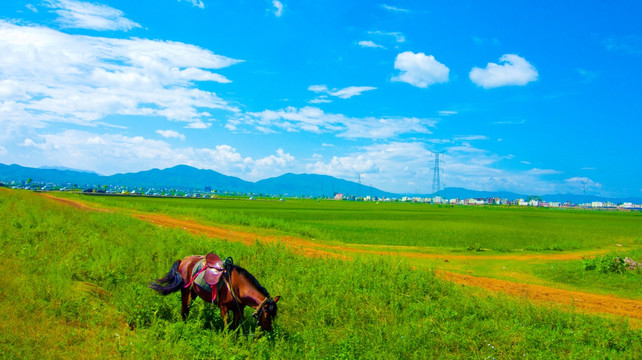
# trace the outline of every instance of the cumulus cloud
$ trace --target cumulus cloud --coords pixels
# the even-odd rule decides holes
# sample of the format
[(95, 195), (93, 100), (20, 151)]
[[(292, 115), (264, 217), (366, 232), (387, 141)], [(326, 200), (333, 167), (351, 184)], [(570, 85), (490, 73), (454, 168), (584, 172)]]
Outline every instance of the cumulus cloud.
[(343, 99), (347, 99), (356, 96), (360, 95), (364, 92), (373, 90), (377, 89), (376, 87), (366, 86), (350, 86), (345, 88), (339, 89), (335, 89), (329, 90), (326, 85), (312, 85), (308, 87), (308, 91), (309, 90), (316, 93), (324, 93), (331, 96), (336, 97)]
[(469, 76), (470, 80), (477, 85), (487, 89), (505, 86), (522, 86), (537, 80), (539, 75), (535, 67), (525, 59), (517, 55), (511, 54), (505, 54), (500, 59), (499, 64), (493, 63), (488, 63), (486, 68), (475, 67), (470, 71)]
[(282, 149), (277, 149), (275, 153), (256, 159), (241, 154), (237, 149), (225, 144), (219, 144), (212, 148), (180, 147), (172, 147), (167, 141), (147, 139), (141, 136), (126, 136), (119, 134), (98, 134), (85, 131), (67, 130), (59, 133), (38, 135), (24, 141), (23, 146), (34, 151), (30, 156), (43, 162), (31, 166), (51, 165), (90, 170), (108, 175), (116, 173), (141, 171), (146, 168), (165, 168), (181, 164), (192, 166), (203, 169), (210, 169), (226, 174), (253, 180), (280, 175), (291, 168), (295, 158)]
[(392, 78), (391, 81), (405, 82), (417, 87), (425, 88), (436, 83), (444, 83), (449, 81), (449, 69), (443, 64), (439, 62), (431, 55), (426, 55), (423, 53), (414, 53), (410, 51), (406, 51), (397, 55), (394, 66), (395, 69), (400, 71), (399, 75)]
[[(307, 171), (321, 174), (325, 174), (347, 179), (353, 179), (360, 173), (363, 184), (377, 187), (381, 189), (396, 192), (429, 193), (432, 187), (432, 170), (429, 161), (434, 158), (430, 148), (423, 142), (412, 142), (394, 141), (359, 147), (351, 153), (341, 156), (335, 156), (325, 161), (322, 157), (307, 165)], [(445, 162), (442, 167), (446, 170), (442, 175), (442, 183), (449, 187), (462, 187), (477, 190), (495, 191), (511, 189), (518, 192), (543, 194), (566, 190), (570, 187), (564, 181), (551, 179), (551, 175), (558, 174), (552, 170), (541, 170), (533, 169), (528, 171), (503, 169), (498, 167), (499, 163), (511, 158), (510, 156), (501, 156), (470, 144), (469, 139), (484, 139), (484, 136), (466, 136), (443, 141), (437, 139), (431, 142), (439, 145), (443, 154), (441, 158)]]
[(360, 118), (348, 117), (342, 114), (329, 114), (316, 107), (306, 107), (300, 108), (288, 107), (280, 110), (267, 110), (260, 112), (249, 112), (229, 119), (226, 127), (230, 130), (238, 130), (242, 127), (249, 127), (261, 132), (268, 133), (282, 131), (291, 132), (332, 133), (339, 137), (350, 138), (358, 138), (381, 139), (393, 137), (403, 134), (412, 133), (430, 133), (429, 128), (435, 126), (437, 120), (408, 117), (370, 117)]
[(140, 25), (124, 17), (122, 11), (102, 4), (73, 0), (50, 0), (46, 3), (60, 17), (56, 20), (64, 27), (89, 29), (94, 30), (115, 30), (128, 31), (134, 28), (142, 27)]
[(201, 90), (195, 87), (195, 81), (230, 82), (227, 78), (210, 70), (224, 68), (240, 62), (193, 45), (178, 42), (137, 39), (119, 39), (66, 34), (49, 28), (33, 26), (21, 26), (0, 20), (0, 77), (0, 120), (0, 124), (9, 119), (13, 122), (32, 127), (41, 127), (50, 122), (61, 122), (91, 125), (109, 115), (127, 115), (158, 116), (177, 121), (198, 122), (211, 116), (205, 109), (215, 109), (227, 111), (239, 111), (236, 107), (230, 105), (213, 92)]

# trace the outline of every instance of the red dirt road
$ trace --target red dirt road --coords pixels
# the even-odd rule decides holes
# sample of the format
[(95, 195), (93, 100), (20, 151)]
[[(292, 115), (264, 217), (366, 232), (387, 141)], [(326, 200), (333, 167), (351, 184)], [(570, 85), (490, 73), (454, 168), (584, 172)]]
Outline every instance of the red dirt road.
[[(458, 284), (483, 288), (495, 292), (501, 292), (539, 302), (543, 302), (572, 305), (579, 310), (592, 313), (612, 314), (631, 318), (631, 323), (636, 327), (642, 326), (642, 300), (620, 298), (613, 296), (574, 291), (516, 282), (461, 274), (437, 270), (435, 275)], [(239, 241), (249, 245), (257, 241), (265, 243), (275, 243), (280, 242), (293, 251), (311, 257), (332, 257), (347, 260), (351, 258), (344, 254), (353, 254), (364, 253), (385, 256), (395, 256), (421, 258), (443, 258), (447, 255), (430, 254), (413, 252), (394, 251), (367, 250), (343, 246), (338, 246), (323, 244), (300, 238), (290, 237), (276, 237), (238, 231), (203, 224), (187, 219), (179, 219), (161, 214), (139, 213), (133, 213), (132, 216), (158, 225), (184, 229), (192, 233), (230, 241)], [(539, 259), (562, 260), (580, 259), (583, 254), (521, 255), (509, 257), (513, 259)], [(92, 207), (77, 201), (61, 198), (48, 194), (44, 194), (47, 198), (84, 210), (105, 211), (109, 210)], [(450, 254), (446, 256), (451, 259), (509, 259), (505, 256), (486, 256), (454, 255)]]

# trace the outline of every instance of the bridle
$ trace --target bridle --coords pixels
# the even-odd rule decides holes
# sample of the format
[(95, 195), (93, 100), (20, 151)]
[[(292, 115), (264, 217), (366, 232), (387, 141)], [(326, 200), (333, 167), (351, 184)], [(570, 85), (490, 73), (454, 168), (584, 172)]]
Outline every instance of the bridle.
[[(262, 307), (271, 300), (274, 300), (270, 297), (265, 297), (264, 299), (258, 306), (252, 315), (257, 321), (257, 325), (260, 325), (260, 319), (265, 311)], [(237, 310), (241, 315), (242, 320), (244, 318), (243, 313), (240, 309), (239, 305), (241, 302), (235, 293), (231, 285), (229, 280), (224, 276), (223, 277), (224, 281), (227, 286), (229, 291), (234, 299)], [(242, 326), (247, 320), (244, 320)], [(230, 275), (231, 277), (231, 273), (227, 273)]]
[(258, 306), (255, 311), (252, 315), (257, 321), (260, 320), (261, 317), (265, 311), (263, 308), (264, 305), (270, 300), (272, 300), (273, 299), (269, 297), (265, 297), (265, 298)]

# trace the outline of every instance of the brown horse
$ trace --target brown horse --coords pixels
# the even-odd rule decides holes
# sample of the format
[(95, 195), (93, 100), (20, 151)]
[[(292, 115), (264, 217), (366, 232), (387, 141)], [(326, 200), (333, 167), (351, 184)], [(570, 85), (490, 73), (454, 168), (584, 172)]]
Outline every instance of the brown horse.
[(210, 291), (196, 284), (191, 284), (193, 270), (196, 265), (206, 257), (200, 255), (192, 255), (176, 261), (168, 273), (162, 278), (150, 283), (150, 287), (163, 295), (167, 295), (181, 290), (182, 309), (181, 314), (184, 321), (188, 317), (191, 300), (197, 296), (201, 297), (206, 303), (215, 303), (219, 306), (225, 326), (228, 326), (228, 317), (230, 310), (234, 316), (230, 329), (236, 329), (243, 314), (244, 306), (249, 306), (255, 309), (253, 316), (257, 319), (259, 326), (266, 331), (272, 331), (272, 322), (277, 314), (277, 303), (281, 296), (271, 298), (268, 291), (258, 282), (254, 276), (240, 266), (232, 265), (227, 267), (220, 285)]

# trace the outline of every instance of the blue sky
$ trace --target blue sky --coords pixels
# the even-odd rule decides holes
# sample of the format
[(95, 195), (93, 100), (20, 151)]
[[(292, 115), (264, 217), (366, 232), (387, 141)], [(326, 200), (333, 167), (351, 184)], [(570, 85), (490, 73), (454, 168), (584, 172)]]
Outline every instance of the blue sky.
[(527, 194), (584, 193), (615, 197), (642, 196), (642, 92), (639, 87), (642, 79), (642, 4), (637, 1), (441, 1), (249, 1), (193, 0), (136, 1), (18, 0), (0, 2), (0, 163), (37, 167), (56, 166), (93, 171), (106, 175), (186, 164), (254, 181), (291, 172), (329, 175), (395, 192), (431, 193), (433, 176), (433, 152), (442, 152), (442, 186), (490, 191), (503, 190)]

